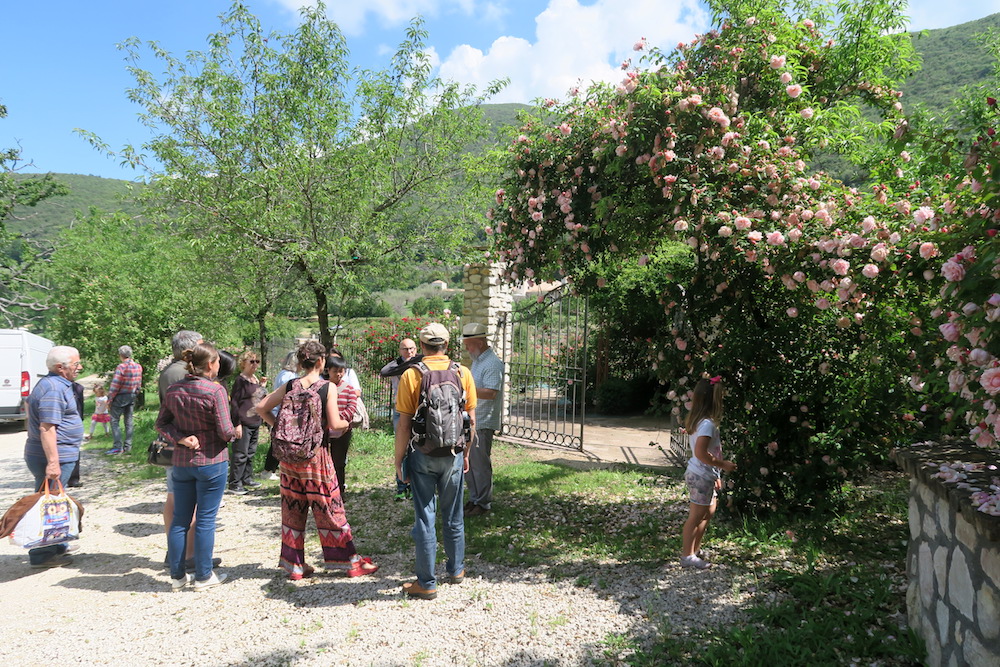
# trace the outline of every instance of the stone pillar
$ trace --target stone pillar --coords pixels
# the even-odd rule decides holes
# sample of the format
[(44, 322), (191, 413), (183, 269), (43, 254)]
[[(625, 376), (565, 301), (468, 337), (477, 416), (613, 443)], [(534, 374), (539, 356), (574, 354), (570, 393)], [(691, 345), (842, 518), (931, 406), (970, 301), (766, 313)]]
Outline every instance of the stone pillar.
[[(925, 443), (893, 451), (894, 460), (910, 475), (909, 520), (911, 538), (908, 546), (907, 565), (908, 582), (907, 607), (909, 624), (925, 641), (928, 665), (954, 665), (991, 666), (1000, 665), (1000, 518), (978, 511), (971, 498), (973, 492), (969, 487), (988, 489), (996, 476), (997, 453), (971, 445), (947, 445)], [(947, 481), (938, 476), (941, 464), (967, 463), (960, 472), (966, 477)]]
[[(512, 288), (502, 278), (502, 265), (498, 263), (474, 263), (466, 265), (464, 273), (464, 297), (462, 325), (474, 322), (486, 324), (488, 339), (495, 352), (505, 363), (504, 398), (503, 415), (506, 415), (509, 405), (509, 362), (511, 355), (511, 317), (513, 298)], [(464, 363), (471, 363), (463, 349), (462, 356)]]

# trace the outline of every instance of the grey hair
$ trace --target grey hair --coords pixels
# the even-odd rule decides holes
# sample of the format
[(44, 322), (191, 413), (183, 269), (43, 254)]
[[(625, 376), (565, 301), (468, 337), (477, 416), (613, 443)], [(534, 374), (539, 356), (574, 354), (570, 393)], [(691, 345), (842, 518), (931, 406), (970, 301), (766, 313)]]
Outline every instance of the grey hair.
[(197, 332), (189, 330), (181, 330), (174, 335), (171, 342), (173, 355), (175, 359), (180, 359), (183, 353), (187, 350), (192, 349), (203, 340), (203, 336)]
[(124, 358), (128, 359), (133, 357), (133, 352), (132, 348), (128, 345), (124, 345), (118, 348), (118, 356)]
[(54, 346), (49, 351), (46, 358), (46, 363), (47, 367), (50, 372), (54, 371), (56, 366), (61, 364), (65, 366), (69, 364), (73, 356), (79, 356), (79, 352), (76, 348), (68, 346)]
[(287, 354), (282, 365), (282, 369), (294, 372), (298, 370), (298, 361), (296, 351), (293, 350)]

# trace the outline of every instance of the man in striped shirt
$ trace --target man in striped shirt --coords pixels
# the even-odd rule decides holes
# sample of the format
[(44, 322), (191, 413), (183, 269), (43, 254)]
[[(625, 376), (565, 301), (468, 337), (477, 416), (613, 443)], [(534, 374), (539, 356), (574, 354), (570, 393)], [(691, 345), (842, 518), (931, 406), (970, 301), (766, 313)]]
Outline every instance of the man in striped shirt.
[[(118, 454), (127, 453), (132, 449), (133, 431), (133, 412), (136, 393), (142, 385), (142, 367), (132, 359), (133, 352), (131, 347), (123, 344), (118, 351), (121, 362), (116, 368), (108, 393), (112, 433), (114, 440), (114, 447), (105, 453), (110, 454)], [(119, 419), (124, 415), (125, 429), (125, 437), (123, 442)]]

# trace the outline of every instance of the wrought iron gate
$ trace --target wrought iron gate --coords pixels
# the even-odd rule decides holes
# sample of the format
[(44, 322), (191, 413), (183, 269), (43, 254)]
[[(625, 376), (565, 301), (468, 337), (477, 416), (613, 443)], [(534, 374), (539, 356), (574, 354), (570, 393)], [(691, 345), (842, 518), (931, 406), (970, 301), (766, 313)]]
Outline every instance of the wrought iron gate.
[(579, 297), (572, 297), (557, 290), (547, 294), (542, 301), (522, 302), (510, 312), (502, 314), (498, 324), (506, 363), (507, 383), (501, 435), (509, 439), (560, 446), (582, 450), (587, 380), (586, 374), (588, 354), (587, 301)]

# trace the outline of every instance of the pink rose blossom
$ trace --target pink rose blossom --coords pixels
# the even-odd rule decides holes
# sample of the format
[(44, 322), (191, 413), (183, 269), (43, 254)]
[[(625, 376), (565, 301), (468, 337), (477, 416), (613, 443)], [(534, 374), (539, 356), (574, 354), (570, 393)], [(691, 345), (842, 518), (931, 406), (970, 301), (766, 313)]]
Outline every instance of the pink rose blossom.
[(543, 220), (543, 213), (540, 211), (534, 211), (531, 215), (532, 220), (537, 222)]
[(676, 348), (680, 351), (685, 351), (687, 347), (687, 342), (683, 339), (679, 337), (675, 339), (675, 344)]
[(807, 107), (799, 111), (801, 118), (808, 120), (814, 117), (814, 111), (811, 107)]
[(748, 233), (748, 239), (753, 243), (758, 243), (763, 237), (762, 233), (755, 230)]
[(786, 63), (786, 57), (783, 55), (772, 55), (770, 58), (770, 67), (776, 70), (782, 68)]
[(866, 264), (862, 270), (862, 274), (866, 277), (870, 279), (874, 279), (878, 275), (879, 271), (878, 267), (873, 264)]
[(933, 218), (934, 216), (934, 211), (931, 207), (923, 206), (913, 212), (914, 221), (919, 225)]
[(752, 224), (751, 220), (744, 216), (737, 216), (734, 222), (737, 229), (740, 230), (745, 230), (750, 228)]
[(792, 76), (790, 72), (785, 72), (781, 74), (780, 79), (781, 83), (786, 84), (790, 83), (792, 80)]
[(942, 266), (941, 273), (949, 282), (960, 282), (965, 276), (965, 268), (960, 264), (952, 260), (949, 260)]
[(789, 240), (793, 242), (797, 242), (802, 236), (802, 231), (796, 228), (794, 228), (789, 231), (788, 236)]
[(919, 253), (922, 259), (928, 260), (938, 255), (938, 250), (936, 245), (931, 242), (923, 242), (919, 248)]
[(729, 226), (723, 225), (718, 229), (718, 235), (727, 238), (732, 235), (733, 231)]
[(957, 342), (961, 334), (961, 330), (959, 326), (950, 322), (949, 323), (945, 323), (939, 326), (939, 330), (944, 339), (950, 342)]
[(723, 128), (728, 128), (731, 122), (729, 118), (720, 107), (712, 107), (708, 113), (708, 118), (719, 125)]
[(983, 372), (979, 379), (979, 383), (988, 394), (995, 395), (1000, 391), (1000, 368), (992, 368)]
[(846, 276), (850, 269), (850, 264), (845, 260), (841, 258), (833, 261), (831, 265), (832, 270), (837, 274), (842, 276)]
[(799, 313), (798, 309), (794, 307), (791, 307), (787, 309), (786, 314), (791, 318), (795, 318), (797, 317)]
[(559, 131), (564, 135), (569, 135), (572, 131), (572, 127), (567, 123), (563, 123), (559, 125)]
[(888, 249), (884, 243), (880, 243), (875, 245), (870, 253), (871, 259), (877, 262), (882, 262), (887, 258), (888, 254)]
[(674, 231), (686, 231), (689, 227), (688, 222), (682, 219), (679, 219), (674, 224)]
[(767, 243), (770, 245), (779, 246), (784, 245), (785, 241), (784, 235), (779, 231), (772, 231), (767, 234)]

